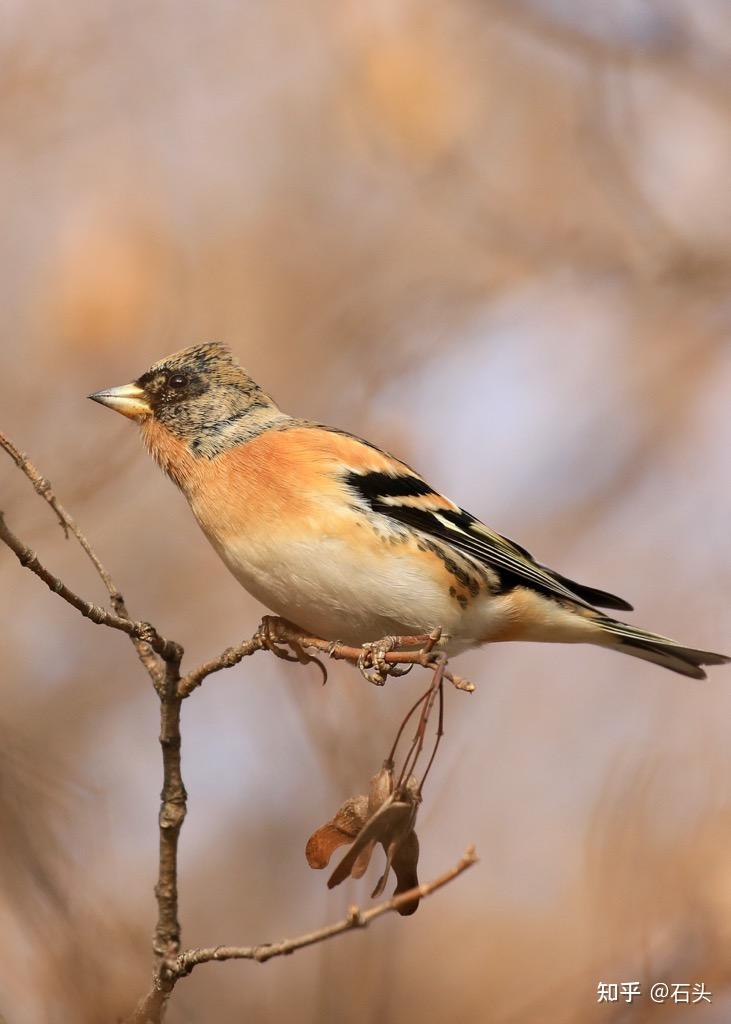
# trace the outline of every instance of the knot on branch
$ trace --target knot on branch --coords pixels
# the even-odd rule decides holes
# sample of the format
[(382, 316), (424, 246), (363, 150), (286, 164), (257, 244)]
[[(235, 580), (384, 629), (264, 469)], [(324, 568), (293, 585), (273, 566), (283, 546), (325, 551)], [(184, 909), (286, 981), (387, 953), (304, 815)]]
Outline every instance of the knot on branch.
[(347, 919), (348, 924), (353, 928), (364, 927), (366, 923), (363, 917), (363, 915), (360, 909), (357, 905), (353, 905), (348, 908)]
[(158, 635), (156, 629), (148, 622), (141, 622), (136, 625), (135, 632), (137, 639), (152, 646), (158, 639)]
[(28, 567), (37, 562), (37, 558), (34, 552), (30, 548), (25, 548), (23, 551), (19, 552), (17, 556), (19, 562), (22, 567)]
[[(263, 963), (270, 959), (278, 953), (275, 951), (275, 947), (271, 944), (263, 944), (255, 948), (253, 958), (257, 963)], [(279, 955), (289, 955), (294, 950), (288, 949), (284, 949)]]
[(159, 816), (159, 825), (161, 829), (170, 830), (170, 829), (179, 830), (181, 827), (186, 815), (186, 797), (183, 796), (178, 799), (170, 799), (165, 801), (161, 806)]
[(139, 642), (146, 644), (155, 651), (169, 664), (178, 665), (182, 659), (184, 651), (182, 646), (175, 641), (165, 640), (150, 622), (139, 622), (134, 624), (133, 633), (135, 639)]
[(239, 649), (233, 646), (225, 649), (220, 656), (220, 668), (230, 668), (238, 664), (241, 659), (241, 655)]
[(104, 609), (99, 606), (94, 605), (90, 605), (87, 613), (87, 617), (96, 624), (101, 624), (107, 620), (107, 614)]
[[(36, 489), (39, 495), (48, 501), (54, 497), (53, 491), (49, 479), (39, 475), (36, 482)], [(21, 453), (25, 462), (28, 461), (25, 453)]]

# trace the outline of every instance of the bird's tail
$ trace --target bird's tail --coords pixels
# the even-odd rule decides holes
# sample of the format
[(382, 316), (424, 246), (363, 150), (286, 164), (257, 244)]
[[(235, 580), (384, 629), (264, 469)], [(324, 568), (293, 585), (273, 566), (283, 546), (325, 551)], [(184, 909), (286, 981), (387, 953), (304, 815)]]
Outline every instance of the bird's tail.
[(670, 639), (610, 618), (602, 616), (594, 621), (604, 634), (603, 645), (641, 659), (649, 661), (686, 676), (698, 679), (706, 679), (706, 674), (701, 666), (728, 663), (731, 659), (727, 656), (684, 646)]

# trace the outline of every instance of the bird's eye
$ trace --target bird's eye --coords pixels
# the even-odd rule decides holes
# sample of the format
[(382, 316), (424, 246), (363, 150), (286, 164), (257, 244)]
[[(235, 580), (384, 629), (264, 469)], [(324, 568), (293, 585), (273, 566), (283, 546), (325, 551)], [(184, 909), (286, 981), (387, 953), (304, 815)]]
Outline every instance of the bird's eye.
[(186, 375), (182, 373), (173, 373), (168, 377), (167, 382), (168, 387), (175, 389), (180, 389), (186, 386), (188, 382), (188, 379)]

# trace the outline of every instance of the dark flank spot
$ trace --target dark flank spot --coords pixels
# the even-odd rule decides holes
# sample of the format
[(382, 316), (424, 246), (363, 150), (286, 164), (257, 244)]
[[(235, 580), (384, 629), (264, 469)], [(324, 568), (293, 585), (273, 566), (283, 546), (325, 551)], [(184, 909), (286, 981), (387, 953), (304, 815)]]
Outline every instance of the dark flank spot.
[(450, 586), (449, 592), (451, 598), (455, 600), (463, 610), (468, 606), (468, 597), (463, 593), (458, 591), (456, 587)]
[(451, 557), (446, 549), (440, 545), (435, 543), (428, 543), (427, 545), (429, 550), (440, 558), (448, 571), (464, 587), (468, 587), (469, 583), (469, 577), (466, 571)]

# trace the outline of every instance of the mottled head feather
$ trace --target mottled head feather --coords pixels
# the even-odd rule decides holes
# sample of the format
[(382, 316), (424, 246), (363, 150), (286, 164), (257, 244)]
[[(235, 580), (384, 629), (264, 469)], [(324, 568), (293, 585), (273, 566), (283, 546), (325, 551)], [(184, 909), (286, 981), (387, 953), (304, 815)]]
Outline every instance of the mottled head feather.
[(258, 386), (240, 365), (227, 346), (215, 341), (183, 349), (157, 362), (134, 382), (142, 389), (152, 412), (152, 419), (186, 444), (194, 456), (211, 458), (251, 437), (270, 424), (286, 418), (269, 395)]
[(177, 370), (200, 373), (224, 382), (237, 382), (243, 378), (250, 380), (227, 345), (219, 342), (208, 342), (182, 349), (156, 362), (143, 376), (147, 377), (160, 372), (171, 372)]

